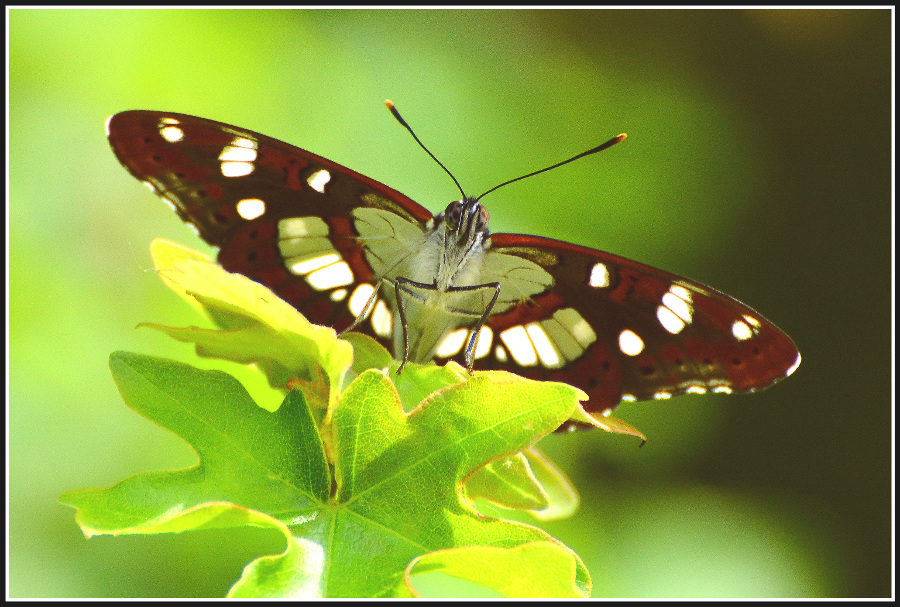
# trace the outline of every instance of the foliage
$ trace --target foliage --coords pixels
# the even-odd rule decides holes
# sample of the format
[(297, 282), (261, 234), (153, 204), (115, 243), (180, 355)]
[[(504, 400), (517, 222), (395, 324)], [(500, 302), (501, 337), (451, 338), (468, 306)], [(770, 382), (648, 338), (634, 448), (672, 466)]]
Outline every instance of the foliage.
[(124, 352), (113, 353), (109, 364), (124, 401), (134, 410), (180, 436), (196, 450), (200, 462), (190, 469), (142, 473), (106, 489), (71, 490), (60, 499), (77, 510), (76, 519), (85, 534), (148, 534), (246, 526), (279, 528), (287, 541), (284, 552), (252, 560), (228, 594), (246, 597), (356, 597), (417, 596), (412, 580), (422, 571), (439, 571), (492, 588), (506, 596), (586, 597), (590, 592), (590, 576), (578, 556), (537, 527), (479, 514), (475, 500), (480, 497), (507, 508), (534, 511), (545, 517), (571, 514), (578, 500), (563, 476), (533, 448), (534, 442), (577, 412), (583, 393), (565, 384), (529, 381), (504, 372), (468, 372), (457, 365), (408, 365), (399, 377), (393, 360), (375, 341), (359, 335), (339, 340), (331, 329), (311, 325), (298, 312), (263, 287), (239, 275), (229, 274), (197, 253), (159, 240), (152, 251), (163, 281), (214, 320), (219, 329), (155, 327), (180, 340), (194, 343), (199, 354), (257, 365), (274, 389), (292, 387), (275, 413), (260, 408), (236, 379), (221, 371), (202, 370), (177, 362)]

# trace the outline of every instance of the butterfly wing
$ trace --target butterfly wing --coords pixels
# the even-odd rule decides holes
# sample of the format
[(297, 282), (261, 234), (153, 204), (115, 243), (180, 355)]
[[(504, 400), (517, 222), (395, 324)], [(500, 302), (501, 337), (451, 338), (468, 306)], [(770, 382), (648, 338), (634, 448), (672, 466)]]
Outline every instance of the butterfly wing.
[[(752, 309), (710, 287), (627, 259), (577, 245), (536, 236), (494, 234), (479, 281), (502, 283), (501, 297), (475, 348), (476, 367), (508, 369), (533, 378), (557, 380), (577, 385), (591, 396), (586, 409), (597, 414), (613, 409), (620, 401), (656, 399), (684, 393), (754, 391), (789, 375), (799, 363), (799, 353), (790, 338)], [(375, 282), (399, 260), (413, 253), (433, 214), (396, 190), (310, 152), (255, 132), (210, 120), (176, 113), (129, 111), (112, 116), (107, 126), (110, 143), (119, 160), (130, 173), (172, 204), (179, 216), (219, 251), (218, 259), (223, 267), (263, 283), (315, 322), (343, 330), (353, 322), (376, 287)], [(395, 313), (389, 301), (376, 296), (370, 318), (356, 327), (391, 348)], [(458, 355), (475, 320), (470, 318), (438, 348), (438, 358)]]
[(762, 389), (792, 373), (801, 360), (797, 348), (786, 334), (746, 305), (703, 284), (605, 252), (542, 237), (510, 234), (493, 234), (491, 251), (521, 258), (541, 267), (555, 279), (551, 287), (490, 318), (489, 325), (495, 339), (491, 353), (482, 349), (483, 366), (505, 368), (525, 376), (561, 381), (578, 386), (591, 396), (584, 408), (593, 413), (605, 413), (623, 401), (660, 399), (686, 393), (745, 392)]
[[(228, 271), (241, 273), (269, 287), (314, 322), (343, 330), (355, 319), (349, 304), (357, 286), (375, 281), (369, 257), (358, 234), (354, 212), (366, 207), (399, 219), (399, 224), (419, 228), (433, 217), (430, 212), (401, 193), (341, 165), (271, 137), (215, 121), (182, 114), (135, 110), (112, 115), (107, 126), (111, 148), (129, 172), (171, 203), (182, 220), (193, 226), (207, 243), (219, 249), (218, 262)], [(389, 335), (378, 334), (368, 322), (358, 328), (390, 346)]]

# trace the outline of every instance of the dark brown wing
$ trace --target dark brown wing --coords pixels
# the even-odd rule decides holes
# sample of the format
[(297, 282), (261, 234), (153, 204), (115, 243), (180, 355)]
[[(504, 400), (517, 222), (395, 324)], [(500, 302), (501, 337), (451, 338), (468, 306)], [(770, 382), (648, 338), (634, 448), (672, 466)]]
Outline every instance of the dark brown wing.
[[(422, 224), (433, 218), (429, 211), (397, 191), (327, 159), (262, 134), (214, 121), (178, 113), (135, 110), (112, 115), (107, 125), (110, 144), (118, 159), (135, 178), (150, 185), (155, 192), (171, 203), (182, 220), (194, 226), (205, 241), (219, 249), (218, 260), (224, 268), (262, 282), (314, 322), (343, 330), (354, 320), (347, 303), (359, 285), (373, 281), (373, 273), (358, 239), (351, 212), (358, 207), (378, 208), (396, 214), (407, 221)], [(391, 341), (374, 333), (368, 322), (358, 328), (387, 344)]]
[[(790, 375), (800, 362), (800, 354), (789, 336), (748, 306), (703, 284), (605, 252), (555, 240), (528, 235), (494, 234), (492, 251), (525, 258), (544, 268), (554, 279), (554, 286), (489, 319), (498, 349), (481, 360), (480, 366), (507, 368), (522, 375), (566, 382), (580, 387), (591, 396), (585, 408), (594, 414), (611, 410), (621, 401), (659, 399), (686, 393), (755, 391)], [(527, 342), (504, 343), (504, 335), (522, 334), (521, 327), (529, 337)]]

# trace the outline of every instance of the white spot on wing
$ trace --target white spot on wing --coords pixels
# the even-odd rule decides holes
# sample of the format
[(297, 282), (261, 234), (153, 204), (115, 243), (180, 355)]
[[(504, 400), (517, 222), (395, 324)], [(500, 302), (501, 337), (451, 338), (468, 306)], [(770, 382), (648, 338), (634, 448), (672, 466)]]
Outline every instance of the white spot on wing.
[(537, 323), (529, 323), (525, 328), (534, 348), (536, 351), (542, 365), (548, 368), (558, 368), (562, 366), (563, 362), (549, 337), (541, 325)]
[(255, 161), (257, 157), (257, 151), (251, 148), (243, 147), (225, 146), (225, 147), (218, 157), (221, 162), (240, 162), (251, 163)]
[(236, 137), (231, 141), (231, 146), (241, 148), (257, 149), (257, 142), (253, 140), (243, 137)]
[(515, 362), (522, 366), (533, 366), (537, 364), (538, 360), (537, 354), (528, 336), (526, 329), (522, 326), (518, 325), (500, 333), (500, 338), (506, 346)]
[(566, 360), (571, 361), (576, 359), (583, 354), (584, 349), (563, 325), (560, 321), (555, 318), (541, 320), (541, 324), (556, 348)]
[(592, 268), (589, 280), (589, 286), (599, 288), (608, 287), (610, 283), (609, 276), (609, 272), (608, 268), (605, 264), (598, 262)]
[(644, 348), (644, 342), (637, 334), (630, 330), (626, 329), (621, 332), (618, 339), (620, 351), (629, 356), (635, 356), (641, 353)]
[(669, 291), (662, 296), (662, 304), (682, 320), (686, 323), (690, 323), (692, 319), (692, 309), (688, 302), (684, 299), (675, 294), (674, 289), (684, 290), (680, 287), (674, 286)]
[(732, 335), (739, 341), (744, 341), (752, 337), (754, 333), (750, 326), (742, 320), (738, 320), (733, 323), (731, 329)]
[(335, 263), (342, 260), (338, 253), (329, 253), (318, 257), (296, 262), (290, 265), (290, 271), (297, 275), (305, 275)]
[(498, 344), (495, 349), (495, 356), (498, 361), (502, 363), (507, 362), (508, 358), (505, 348), (501, 345)]
[(321, 291), (351, 284), (354, 282), (353, 273), (346, 262), (341, 261), (311, 272), (306, 278), (308, 283), (314, 288)]
[(329, 233), (328, 225), (321, 218), (313, 216), (307, 217), (294, 217), (283, 219), (279, 222), (279, 235), (280, 239), (296, 238), (310, 236), (327, 236)]
[(365, 307), (375, 290), (372, 284), (362, 283), (356, 287), (349, 299), (348, 304), (348, 308), (354, 316), (359, 317), (363, 312)]
[(318, 216), (285, 218), (279, 222), (279, 239), (278, 243), (279, 251), (287, 266), (292, 267), (304, 262), (327, 255), (338, 255), (328, 237), (329, 229), (327, 224)]
[(590, 325), (574, 308), (564, 308), (554, 313), (553, 317), (560, 322), (583, 348), (586, 348), (596, 341), (597, 337)]
[(692, 322), (693, 312), (691, 293), (687, 289), (680, 285), (673, 284), (661, 299), (661, 304), (657, 308), (657, 319), (666, 331), (672, 334), (679, 334), (686, 326)]
[(435, 356), (443, 358), (447, 358), (455, 355), (462, 349), (469, 334), (468, 328), (460, 328), (448, 333), (443, 339), (435, 352)]
[(799, 366), (801, 362), (801, 357), (799, 353), (798, 353), (797, 357), (793, 365), (786, 371), (785, 376), (785, 377), (789, 376), (794, 373)]
[(377, 335), (386, 338), (392, 336), (392, 328), (393, 322), (391, 314), (383, 300), (378, 300), (373, 311), (371, 321), (374, 330)]
[(249, 221), (257, 218), (263, 215), (266, 209), (264, 201), (260, 199), (252, 198), (254, 199), (243, 199), (238, 202), (236, 206), (237, 213), (244, 219)]
[(330, 182), (331, 176), (327, 170), (322, 169), (315, 172), (308, 177), (307, 182), (311, 188), (321, 193), (324, 193), (326, 184)]
[(669, 288), (669, 292), (686, 302), (690, 303), (692, 300), (692, 295), (690, 291), (681, 285), (674, 284)]
[(686, 326), (684, 321), (669, 308), (663, 305), (658, 306), (656, 315), (658, 320), (665, 330), (671, 334), (678, 334)]
[(176, 143), (184, 139), (184, 131), (180, 128), (176, 126), (165, 126), (160, 129), (160, 134), (164, 139), (170, 143)]
[(474, 349), (474, 359), (479, 359), (488, 355), (493, 341), (493, 332), (491, 328), (487, 326), (483, 326), (479, 332)]
[(224, 177), (240, 177), (248, 175), (252, 173), (254, 169), (254, 165), (249, 162), (223, 162), (221, 166), (221, 172)]

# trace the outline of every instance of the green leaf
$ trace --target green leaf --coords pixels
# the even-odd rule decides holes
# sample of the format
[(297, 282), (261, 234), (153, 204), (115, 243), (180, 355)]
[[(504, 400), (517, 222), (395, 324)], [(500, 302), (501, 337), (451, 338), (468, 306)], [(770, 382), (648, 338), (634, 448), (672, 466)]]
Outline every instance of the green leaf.
[(122, 352), (111, 355), (110, 364), (115, 381), (127, 404), (142, 415), (177, 433), (197, 451), (201, 463), (186, 470), (147, 473), (134, 476), (108, 489), (73, 491), (61, 496), (61, 502), (78, 508), (77, 521), (87, 536), (98, 534), (160, 533), (207, 527), (229, 527), (248, 524), (264, 526), (306, 515), (329, 497), (330, 477), (319, 435), (302, 393), (293, 390), (274, 414), (258, 407), (235, 378), (220, 371), (203, 371), (178, 362)]
[[(401, 581), (399, 577), (409, 560), (424, 553), (465, 545), (487, 545), (507, 548), (531, 542), (553, 540), (544, 532), (531, 526), (479, 516), (460, 495), (461, 484), (483, 464), (526, 447), (564, 421), (577, 401), (578, 391), (562, 384), (531, 382), (503, 372), (477, 373), (461, 383), (435, 391), (410, 413), (404, 413), (397, 390), (383, 372), (367, 370), (347, 388), (331, 418), (336, 456), (337, 502), (343, 505), (338, 529), (352, 537), (367, 538), (344, 545), (340, 561), (347, 566), (334, 569), (351, 573), (345, 583), (368, 596), (384, 594)], [(353, 563), (367, 562), (367, 575), (393, 581), (391, 586), (371, 586), (369, 580), (352, 573)], [(576, 556), (569, 551), (577, 570), (586, 575)], [(372, 547), (381, 555), (372, 561)]]
[(556, 466), (554, 462), (534, 446), (522, 452), (527, 459), (529, 467), (534, 475), (538, 486), (545, 492), (547, 503), (545, 507), (538, 509), (532, 509), (531, 514), (540, 521), (558, 520), (572, 516), (578, 509), (580, 502), (579, 494), (563, 471)]
[(643, 433), (626, 422), (612, 417), (610, 415), (602, 416), (596, 416), (588, 413), (580, 404), (570, 417), (571, 420), (576, 421), (592, 426), (596, 427), (608, 432), (633, 436), (641, 439), (641, 446), (647, 441), (647, 437)]
[[(434, 552), (415, 559), (407, 569), (407, 577), (429, 572), (440, 572), (488, 587), (507, 597), (521, 598), (536, 597), (561, 598), (586, 598), (590, 592), (590, 580), (579, 577), (576, 566), (565, 549), (553, 542), (535, 542), (520, 545), (513, 548), (502, 548), (483, 546), (471, 546)], [(419, 596), (413, 590), (407, 596)]]
[[(399, 376), (394, 373), (393, 377), (405, 411), (411, 411), (425, 399), (435, 392), (447, 386), (464, 381), (471, 376), (464, 368), (454, 361), (450, 361), (443, 366), (438, 366), (433, 361), (424, 365), (408, 364), (406, 368), (414, 371), (409, 373), (405, 372)], [(395, 371), (399, 363), (393, 361), (388, 370)]]
[(353, 372), (357, 375), (370, 368), (384, 368), (390, 366), (394, 361), (390, 353), (379, 343), (374, 339), (364, 334), (352, 332), (341, 335), (341, 339), (348, 341), (352, 344), (354, 357), (353, 364)]
[(223, 330), (211, 330), (194, 327), (176, 328), (147, 324), (179, 340), (195, 343), (199, 356), (215, 357), (246, 364), (256, 363), (267, 376), (271, 386), (285, 390), (288, 381), (295, 377), (307, 380), (317, 380), (320, 368), (325, 371), (333, 397), (339, 392), (344, 376), (352, 361), (352, 345), (337, 338), (333, 329), (312, 325), (294, 308), (280, 299), (264, 286), (238, 274), (229, 273), (198, 252), (164, 240), (155, 240), (150, 247), (154, 263), (165, 284), (216, 322)]
[(538, 482), (524, 453), (519, 452), (488, 464), (466, 481), (465, 486), (466, 496), (472, 501), (479, 497), (487, 500), (500, 507), (518, 510), (541, 510), (550, 506), (547, 494)]

